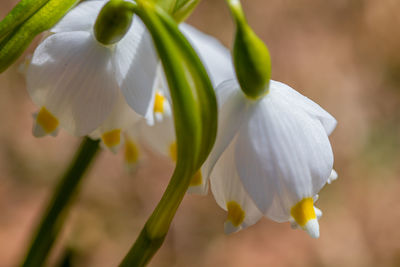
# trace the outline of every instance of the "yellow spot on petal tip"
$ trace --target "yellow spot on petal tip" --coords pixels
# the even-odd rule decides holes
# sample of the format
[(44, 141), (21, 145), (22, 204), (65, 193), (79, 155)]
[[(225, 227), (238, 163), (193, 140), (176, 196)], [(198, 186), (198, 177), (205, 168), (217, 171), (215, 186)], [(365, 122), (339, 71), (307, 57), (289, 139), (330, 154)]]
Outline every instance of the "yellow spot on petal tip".
[(228, 209), (227, 221), (231, 222), (232, 225), (236, 227), (240, 226), (243, 222), (245, 217), (245, 213), (240, 205), (235, 201), (231, 201), (227, 202), (227, 211)]
[(303, 199), (291, 208), (291, 215), (298, 225), (304, 228), (308, 221), (312, 220), (317, 218), (314, 208), (314, 202), (312, 198), (311, 197), (309, 198), (305, 198)]
[(131, 140), (129, 140), (127, 139), (125, 143), (124, 158), (126, 163), (131, 164), (136, 164), (139, 158), (139, 150), (135, 143)]
[(203, 178), (202, 180), (202, 175), (201, 170), (200, 170), (196, 172), (190, 182), (190, 186), (200, 186), (202, 184)]
[(53, 115), (44, 107), (42, 107), (38, 113), (36, 119), (36, 123), (41, 126), (44, 131), (47, 133), (45, 134), (49, 134), (55, 131), (59, 125), (59, 122), (57, 118)]
[(103, 142), (108, 148), (112, 148), (118, 146), (121, 142), (121, 129), (116, 129), (103, 133), (101, 137)]
[(177, 146), (176, 142), (174, 142), (170, 144), (169, 149), (169, 155), (174, 162), (176, 162), (177, 158)]
[(154, 109), (154, 113), (164, 113), (164, 107), (165, 97), (159, 92), (158, 91), (155, 95)]

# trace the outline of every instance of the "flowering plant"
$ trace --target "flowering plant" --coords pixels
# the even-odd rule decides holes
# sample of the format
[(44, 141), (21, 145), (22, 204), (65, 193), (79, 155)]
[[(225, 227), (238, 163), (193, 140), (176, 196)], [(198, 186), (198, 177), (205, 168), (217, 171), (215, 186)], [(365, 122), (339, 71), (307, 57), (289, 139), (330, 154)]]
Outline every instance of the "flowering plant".
[(86, 136), (76, 157), (56, 189), (22, 266), (42, 266), (61, 228), (74, 194), (87, 169), (98, 153), (100, 145), (116, 153), (120, 148), (125, 147), (125, 163), (129, 168), (136, 167), (140, 154), (136, 139), (142, 133), (152, 148), (168, 156), (177, 164), (166, 191), (134, 244), (120, 266), (145, 266), (161, 246), (185, 192), (207, 194), (209, 185), (218, 205), (227, 211), (225, 233), (232, 233), (254, 224), (263, 216), (279, 222), (290, 221), (293, 227), (300, 227), (313, 237), (319, 237), (319, 219), (323, 213), (313, 205), (322, 187), (338, 177), (333, 169), (333, 154), (328, 137), (336, 126), (336, 120), (318, 105), (285, 84), (271, 80), (271, 63), (268, 49), (249, 26), (238, 0), (226, 0), (237, 28), (232, 54), (215, 39), (182, 22), (196, 6), (197, 0), (118, 0), (70, 1), (52, 0), (42, 1), (22, 0), (0, 24), (0, 71), (4, 70), (17, 59), (36, 35), (44, 31), (49, 32), (24, 68), (28, 92), (39, 110), (34, 116), (33, 134), (38, 137), (56, 134), (61, 128), (76, 136)]

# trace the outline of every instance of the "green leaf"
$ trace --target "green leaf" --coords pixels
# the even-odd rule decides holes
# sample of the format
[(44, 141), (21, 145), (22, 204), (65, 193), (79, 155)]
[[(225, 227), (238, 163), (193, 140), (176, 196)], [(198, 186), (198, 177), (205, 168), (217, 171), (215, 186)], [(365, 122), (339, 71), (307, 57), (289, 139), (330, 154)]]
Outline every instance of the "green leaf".
[(184, 21), (193, 11), (199, 2), (199, 0), (177, 0), (173, 9), (171, 13), (172, 17), (176, 20), (174, 21), (180, 22)]
[(36, 35), (46, 30), (48, 30), (58, 22), (79, 0), (50, 0), (34, 14), (17, 28), (5, 39), (0, 44), (0, 73), (4, 71), (14, 62), (15, 62), (28, 46)]
[(23, 22), (27, 19), (32, 15), (45, 4), (50, 0), (21, 0), (12, 10), (0, 23), (0, 41), (4, 40), (10, 32), (11, 32)]

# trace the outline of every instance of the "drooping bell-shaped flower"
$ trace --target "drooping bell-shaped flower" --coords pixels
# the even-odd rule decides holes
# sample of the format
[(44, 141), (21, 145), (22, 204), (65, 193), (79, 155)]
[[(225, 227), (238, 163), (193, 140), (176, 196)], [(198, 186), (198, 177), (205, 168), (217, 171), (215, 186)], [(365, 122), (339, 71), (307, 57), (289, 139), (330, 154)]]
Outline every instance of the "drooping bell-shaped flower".
[[(205, 176), (210, 175), (212, 191), (219, 205), (228, 211), (229, 232), (245, 227), (256, 222), (261, 214), (276, 221), (281, 222), (293, 220), (313, 237), (319, 237), (319, 229), (317, 219), (319, 213), (314, 207), (314, 198), (322, 187), (332, 179), (333, 154), (328, 137), (335, 127), (337, 121), (319, 106), (283, 83), (270, 80), (269, 93), (258, 100), (251, 99), (242, 92), (236, 80), (230, 80), (221, 84), (217, 89), (218, 99), (222, 99), (219, 111), (219, 130), (214, 148), (205, 164), (207, 168)], [(232, 213), (236, 213), (241, 210), (241, 220), (231, 221)]]
[[(37, 137), (55, 133), (60, 126), (75, 135), (81, 136), (89, 134), (103, 125), (106, 129), (110, 125), (105, 121), (116, 112), (126, 107), (117, 107), (121, 102), (120, 95), (124, 95), (126, 102), (137, 113), (142, 116), (152, 116), (152, 103), (154, 96), (153, 84), (157, 66), (157, 60), (151, 38), (140, 20), (136, 18), (132, 20), (132, 14), (123, 7), (126, 2), (119, 0), (110, 1), (88, 1), (80, 4), (72, 10), (51, 30), (52, 34), (43, 41), (34, 52), (30, 65), (27, 70), (27, 83), (28, 91), (33, 100), (40, 108), (36, 116), (36, 121), (33, 132)], [(109, 136), (111, 141), (109, 148), (114, 149), (118, 146), (113, 143), (119, 135), (115, 132)], [(110, 14), (115, 16), (119, 19), (118, 23), (107, 24)], [(101, 16), (96, 20), (101, 10)]]
[(126, 133), (131, 130), (134, 125), (143, 118), (135, 112), (132, 109), (127, 103), (122, 93), (118, 92), (118, 96), (117, 101), (112, 111), (106, 118), (98, 128), (89, 135), (95, 139), (100, 139), (103, 147), (110, 150), (114, 153), (117, 153), (122, 146), (124, 145)]
[(319, 228), (318, 219), (323, 213), (313, 206), (318, 193), (324, 185), (338, 177), (333, 170), (333, 154), (328, 137), (336, 125), (336, 120), (318, 105), (283, 83), (270, 80), (271, 68), (269, 52), (264, 43), (260, 40), (247, 23), (239, 0), (227, 0), (237, 26), (233, 55), (237, 79), (233, 78), (222, 83), (216, 88), (219, 107), (218, 133), (214, 147), (202, 168), (204, 177), (202, 185), (203, 190), (207, 189), (207, 180), (210, 179), (211, 189), (218, 204), (228, 212), (225, 228), (226, 232), (234, 232), (255, 223), (263, 215), (277, 222), (291, 222), (293, 227), (299, 226), (315, 238), (319, 236)]

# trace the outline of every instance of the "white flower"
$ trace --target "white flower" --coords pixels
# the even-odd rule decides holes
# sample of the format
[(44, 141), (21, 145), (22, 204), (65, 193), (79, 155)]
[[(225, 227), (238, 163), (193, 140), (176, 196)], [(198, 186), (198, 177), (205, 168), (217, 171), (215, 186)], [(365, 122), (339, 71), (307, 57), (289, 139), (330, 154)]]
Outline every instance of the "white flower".
[[(210, 177), (211, 189), (218, 204), (229, 213), (225, 226), (226, 232), (233, 232), (253, 224), (264, 215), (273, 220), (279, 222), (292, 221), (292, 225), (297, 225), (304, 229), (313, 237), (319, 237), (319, 227), (317, 219), (322, 213), (314, 207), (315, 196), (328, 181), (332, 180), (335, 174), (332, 170), (333, 162), (333, 154), (328, 137), (336, 125), (336, 120), (318, 105), (283, 83), (271, 81), (268, 94), (258, 100), (252, 100), (246, 97), (235, 80), (228, 80), (220, 85), (217, 89), (219, 104), (219, 121), (217, 139), (214, 147), (202, 170), (205, 177)], [(206, 188), (207, 182), (205, 178), (202, 187)]]
[[(157, 64), (157, 60), (152, 41), (143, 24), (138, 19), (134, 19), (131, 27), (123, 39), (114, 45), (105, 46), (96, 41), (93, 31), (93, 27), (99, 12), (106, 1), (89, 1), (80, 4), (66, 15), (51, 31), (55, 33), (45, 39), (36, 49), (27, 72), (27, 83), (28, 91), (33, 100), (40, 108), (36, 116), (36, 123), (33, 130), (35, 136), (41, 136), (55, 133), (60, 126), (75, 135), (80, 136), (86, 135), (99, 128), (110, 128), (107, 122), (100, 127), (109, 117), (115, 117), (115, 113), (122, 108), (117, 106), (121, 101), (121, 90), (127, 103), (141, 116), (152, 116), (154, 94), (153, 85)], [(119, 130), (120, 124), (109, 131)]]
[[(168, 86), (163, 72), (159, 70), (156, 80), (155, 85), (157, 91), (154, 103), (154, 112), (155, 120), (153, 126), (153, 121), (146, 120), (149, 125), (142, 125), (142, 134), (144, 141), (149, 144), (150, 148), (176, 161), (176, 139), (174, 129)], [(234, 73), (229, 50), (224, 47), (218, 40), (202, 32), (187, 24), (183, 23), (179, 26), (182, 32), (198, 54), (207, 71), (213, 85), (215, 87), (221, 82), (234, 75)], [(190, 188), (196, 188), (195, 183)]]
[(139, 135), (140, 131), (138, 130), (140, 126), (140, 121), (138, 121), (131, 127), (125, 131), (124, 138), (125, 139), (124, 146), (124, 165), (126, 169), (130, 172), (132, 172), (136, 171), (138, 166), (140, 162), (143, 158), (142, 151), (140, 148), (139, 141), (140, 137)]
[(230, 51), (220, 43), (217, 39), (198, 30), (192, 26), (183, 23), (178, 26), (182, 32), (188, 40), (190, 42), (200, 58), (206, 69), (211, 81), (214, 88), (224, 81), (232, 77), (235, 73), (233, 67)]
[(125, 99), (119, 91), (117, 101), (112, 111), (106, 118), (98, 128), (89, 135), (92, 139), (100, 139), (102, 146), (110, 150), (114, 153), (117, 153), (122, 145), (124, 144), (125, 138), (124, 136), (134, 128), (138, 121), (139, 121), (143, 118), (133, 111), (130, 106), (126, 103)]

